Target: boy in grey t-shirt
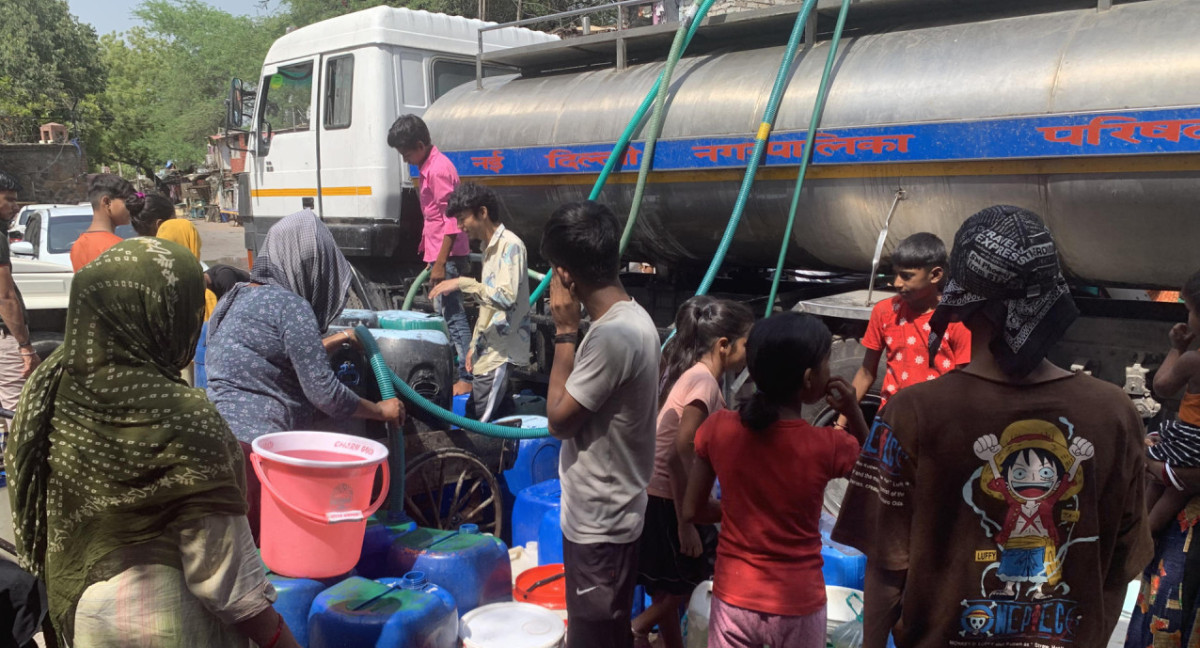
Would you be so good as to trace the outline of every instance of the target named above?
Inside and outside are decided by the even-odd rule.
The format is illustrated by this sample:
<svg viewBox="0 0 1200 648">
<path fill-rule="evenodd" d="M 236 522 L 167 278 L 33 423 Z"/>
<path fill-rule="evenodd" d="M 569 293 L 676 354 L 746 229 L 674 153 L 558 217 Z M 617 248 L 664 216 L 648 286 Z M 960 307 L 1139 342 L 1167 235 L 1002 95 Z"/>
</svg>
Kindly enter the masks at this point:
<svg viewBox="0 0 1200 648">
<path fill-rule="evenodd" d="M 550 286 L 550 306 L 556 326 L 555 353 L 549 384 L 547 412 L 551 434 L 563 440 L 559 469 L 562 486 L 562 519 L 569 625 L 567 648 L 627 648 L 632 642 L 630 613 L 636 576 L 637 542 L 641 534 L 647 498 L 645 491 L 653 470 L 660 337 L 649 315 L 626 293 L 618 278 L 620 225 L 608 207 L 589 201 L 562 205 L 545 226 L 541 247 L 542 256 L 553 265 L 554 278 Z M 579 341 L 580 305 L 593 320 L 587 335 Z"/>
</svg>

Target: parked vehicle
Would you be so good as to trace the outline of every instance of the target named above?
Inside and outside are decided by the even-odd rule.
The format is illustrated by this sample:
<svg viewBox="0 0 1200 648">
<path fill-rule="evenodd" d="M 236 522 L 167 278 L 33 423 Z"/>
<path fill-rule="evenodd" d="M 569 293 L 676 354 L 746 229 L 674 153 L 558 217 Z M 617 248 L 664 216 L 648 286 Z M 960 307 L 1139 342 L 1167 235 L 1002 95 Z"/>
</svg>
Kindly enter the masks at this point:
<svg viewBox="0 0 1200 648">
<path fill-rule="evenodd" d="M 24 239 L 11 244 L 10 249 L 12 255 L 57 264 L 70 269 L 72 266 L 69 255 L 71 247 L 79 236 L 87 229 L 93 219 L 93 209 L 89 206 L 72 206 L 46 209 L 33 212 L 26 225 Z M 118 226 L 115 233 L 123 238 L 136 237 L 136 233 L 130 225 Z"/>
<path fill-rule="evenodd" d="M 345 254 L 376 289 L 379 300 L 369 307 L 379 310 L 398 307 L 407 281 L 423 266 L 416 252 L 422 217 L 409 168 L 386 143 L 387 128 L 401 113 L 422 114 L 433 101 L 459 85 L 474 80 L 477 69 L 474 56 L 481 43 L 486 52 L 556 42 L 558 37 L 526 29 L 512 28 L 487 32 L 480 42 L 478 29 L 495 23 L 399 8 L 377 7 L 300 28 L 277 39 L 267 54 L 256 92 L 235 79 L 231 89 L 229 126 L 252 129 L 246 170 L 250 186 L 243 191 L 249 205 L 243 212 L 247 248 L 256 251 L 273 223 L 308 204 L 324 219 Z M 512 74 L 512 68 L 487 64 L 482 71 L 487 76 Z"/>
<path fill-rule="evenodd" d="M 28 220 L 34 213 L 41 212 L 50 209 L 68 207 L 74 206 L 67 204 L 32 204 L 21 208 L 16 217 L 10 222 L 9 231 L 9 237 L 11 241 L 22 240 Z"/>
</svg>

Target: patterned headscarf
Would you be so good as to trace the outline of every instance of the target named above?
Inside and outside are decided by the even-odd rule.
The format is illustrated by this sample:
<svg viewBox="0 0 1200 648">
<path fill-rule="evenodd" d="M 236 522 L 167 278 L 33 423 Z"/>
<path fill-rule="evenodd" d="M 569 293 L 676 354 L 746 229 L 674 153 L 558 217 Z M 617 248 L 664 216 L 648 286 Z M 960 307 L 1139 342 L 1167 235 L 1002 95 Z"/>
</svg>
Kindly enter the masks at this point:
<svg viewBox="0 0 1200 648">
<path fill-rule="evenodd" d="M 75 605 L 88 585 L 116 575 L 104 572 L 102 561 L 113 550 L 158 538 L 170 524 L 215 515 L 245 514 L 243 458 L 236 439 L 202 390 L 187 387 L 179 373 L 191 360 L 199 333 L 205 288 L 198 262 L 184 247 L 148 236 L 119 243 L 79 271 L 73 280 L 65 341 L 32 375 L 20 399 L 5 455 L 18 552 L 22 565 L 46 581 L 52 622 L 61 635 L 72 641 Z"/>
<path fill-rule="evenodd" d="M 941 300 L 930 321 L 929 353 L 931 365 L 949 323 L 967 320 L 974 312 L 982 312 L 994 323 L 998 333 L 989 346 L 1002 370 L 1010 376 L 1022 377 L 1029 374 L 1045 357 L 1050 347 L 1059 340 L 1078 314 L 1061 270 L 1053 237 L 1037 214 L 1017 207 L 998 205 L 983 210 L 969 218 L 957 232 L 950 260 L 949 279 Z"/>
<path fill-rule="evenodd" d="M 339 249 L 330 231 L 311 210 L 303 210 L 285 217 L 271 227 L 259 251 L 250 274 L 252 282 L 282 287 L 301 296 L 311 305 L 322 335 L 341 312 L 348 298 L 352 275 L 352 268 Z M 238 286 L 228 292 L 219 304 L 210 321 L 209 328 L 210 337 L 214 334 L 242 286 Z"/>
</svg>

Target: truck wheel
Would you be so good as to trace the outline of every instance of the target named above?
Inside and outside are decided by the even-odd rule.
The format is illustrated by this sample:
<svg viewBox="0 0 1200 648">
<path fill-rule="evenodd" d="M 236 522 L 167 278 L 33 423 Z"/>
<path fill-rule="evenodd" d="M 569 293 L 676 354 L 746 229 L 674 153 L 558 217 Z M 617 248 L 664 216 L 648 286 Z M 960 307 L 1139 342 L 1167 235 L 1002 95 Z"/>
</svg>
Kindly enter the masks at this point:
<svg viewBox="0 0 1200 648">
<path fill-rule="evenodd" d="M 38 354 L 40 360 L 45 361 L 47 357 L 63 343 L 63 334 L 55 332 L 45 333 L 35 332 L 31 334 L 31 342 L 35 350 Z"/>
<path fill-rule="evenodd" d="M 861 364 L 866 351 L 860 344 L 858 339 L 835 337 L 830 352 L 830 375 L 841 377 L 851 383 Z M 828 408 L 824 400 L 813 404 L 805 406 L 802 412 L 806 420 L 816 422 L 817 418 Z M 882 386 L 883 377 L 886 371 L 886 357 L 881 357 L 880 364 L 876 372 L 876 379 L 868 391 L 868 394 L 878 394 Z M 866 419 L 871 422 L 874 413 Z"/>
</svg>

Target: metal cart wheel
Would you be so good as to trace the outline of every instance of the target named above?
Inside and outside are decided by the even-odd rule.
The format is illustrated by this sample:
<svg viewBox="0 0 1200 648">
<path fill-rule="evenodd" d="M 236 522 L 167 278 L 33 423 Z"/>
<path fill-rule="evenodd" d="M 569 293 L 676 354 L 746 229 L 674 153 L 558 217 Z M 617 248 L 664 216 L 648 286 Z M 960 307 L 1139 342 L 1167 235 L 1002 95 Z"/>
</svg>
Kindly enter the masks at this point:
<svg viewBox="0 0 1200 648">
<path fill-rule="evenodd" d="M 478 457 L 471 453 L 455 448 L 443 448 L 421 454 L 407 464 L 405 482 L 405 510 L 419 526 L 447 530 L 456 530 L 461 524 L 470 523 L 478 525 L 480 531 L 500 537 L 502 531 L 503 505 L 496 477 Z"/>
</svg>

